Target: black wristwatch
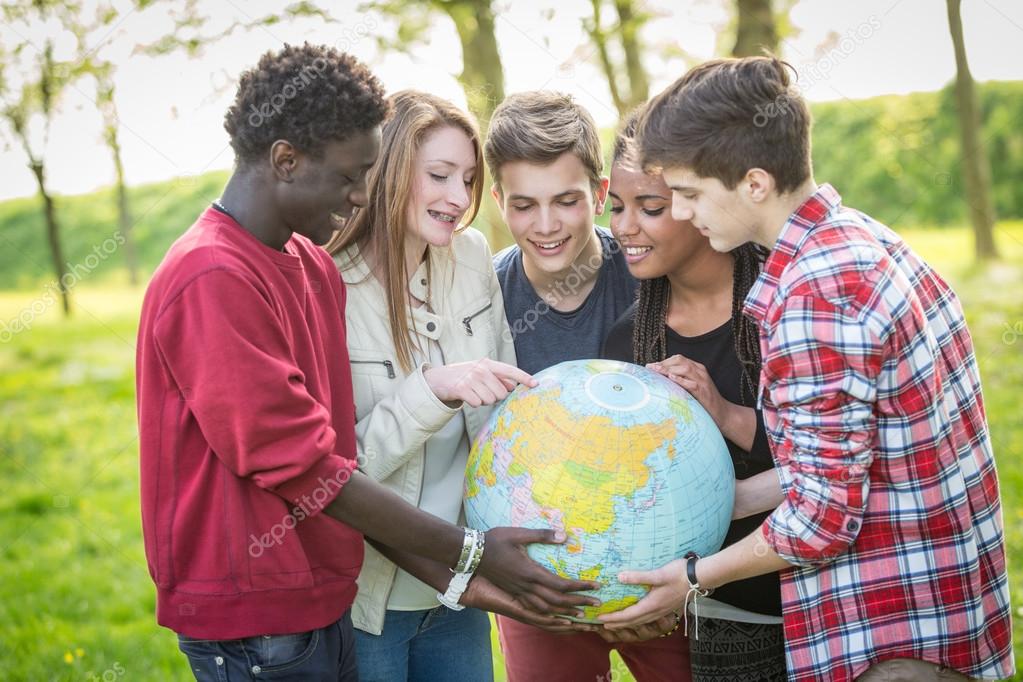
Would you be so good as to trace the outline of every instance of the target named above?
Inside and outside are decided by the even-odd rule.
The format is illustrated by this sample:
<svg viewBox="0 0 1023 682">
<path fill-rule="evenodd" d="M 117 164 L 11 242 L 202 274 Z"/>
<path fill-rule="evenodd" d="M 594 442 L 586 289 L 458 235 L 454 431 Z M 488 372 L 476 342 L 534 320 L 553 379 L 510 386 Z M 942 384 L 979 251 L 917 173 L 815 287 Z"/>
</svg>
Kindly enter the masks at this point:
<svg viewBox="0 0 1023 682">
<path fill-rule="evenodd" d="M 691 589 L 695 590 L 701 596 L 707 597 L 713 590 L 701 588 L 696 575 L 696 564 L 700 557 L 696 552 L 690 551 L 685 555 L 686 565 L 686 575 Z"/>
</svg>

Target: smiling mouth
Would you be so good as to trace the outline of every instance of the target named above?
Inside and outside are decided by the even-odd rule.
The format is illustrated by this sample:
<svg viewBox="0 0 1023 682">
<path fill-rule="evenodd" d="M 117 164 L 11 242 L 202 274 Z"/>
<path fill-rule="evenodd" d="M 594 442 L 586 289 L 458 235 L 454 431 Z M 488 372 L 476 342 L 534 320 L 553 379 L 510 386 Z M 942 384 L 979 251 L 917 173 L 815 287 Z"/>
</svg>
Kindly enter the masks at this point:
<svg viewBox="0 0 1023 682">
<path fill-rule="evenodd" d="M 644 254 L 650 251 L 654 247 L 648 246 L 623 246 L 626 255 L 631 256 L 639 256 Z"/>
<path fill-rule="evenodd" d="M 569 237 L 567 237 L 561 240 L 553 242 L 539 242 L 530 240 L 536 247 L 542 250 L 552 250 L 556 249 L 568 241 Z"/>
<path fill-rule="evenodd" d="M 453 224 L 457 220 L 457 216 L 450 214 L 435 211 L 431 210 L 428 210 L 428 214 L 435 219 L 444 222 Z"/>
</svg>

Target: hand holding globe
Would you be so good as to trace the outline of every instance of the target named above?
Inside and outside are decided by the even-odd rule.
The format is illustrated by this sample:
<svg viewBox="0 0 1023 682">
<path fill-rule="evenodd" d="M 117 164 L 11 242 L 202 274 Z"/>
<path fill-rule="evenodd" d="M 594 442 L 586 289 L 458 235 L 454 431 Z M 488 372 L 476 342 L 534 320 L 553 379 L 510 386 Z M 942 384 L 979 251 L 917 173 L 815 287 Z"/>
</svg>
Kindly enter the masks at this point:
<svg viewBox="0 0 1023 682">
<path fill-rule="evenodd" d="M 518 387 L 495 411 L 477 437 L 470 456 L 466 479 L 466 512 L 469 525 L 484 530 L 498 526 L 560 529 L 568 536 L 564 545 L 530 545 L 528 554 L 546 568 L 566 578 L 598 581 L 602 587 L 591 593 L 602 601 L 599 606 L 585 606 L 583 620 L 594 623 L 600 614 L 615 612 L 637 602 L 647 591 L 645 587 L 620 583 L 617 575 L 624 569 L 656 570 L 689 551 L 708 554 L 720 548 L 732 514 L 734 473 L 725 443 L 712 418 L 691 395 L 666 378 L 639 366 L 611 361 L 588 360 L 562 363 L 536 374 L 537 387 Z"/>
</svg>

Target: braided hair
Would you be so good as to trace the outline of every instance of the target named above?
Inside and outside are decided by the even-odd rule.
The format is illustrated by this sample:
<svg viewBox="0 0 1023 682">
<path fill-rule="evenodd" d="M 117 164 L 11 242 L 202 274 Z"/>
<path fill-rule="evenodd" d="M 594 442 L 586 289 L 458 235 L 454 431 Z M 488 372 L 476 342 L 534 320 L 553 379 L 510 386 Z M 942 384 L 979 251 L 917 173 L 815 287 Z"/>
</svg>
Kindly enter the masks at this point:
<svg viewBox="0 0 1023 682">
<path fill-rule="evenodd" d="M 761 364 L 758 331 L 755 323 L 743 314 L 743 306 L 746 295 L 760 273 L 763 255 L 759 247 L 748 243 L 731 251 L 734 261 L 731 326 L 736 354 L 742 368 L 740 396 L 743 405 L 754 405 Z M 632 339 L 634 362 L 642 365 L 663 360 L 667 356 L 666 339 L 666 321 L 670 292 L 670 284 L 666 275 L 658 278 L 641 281 L 639 289 Z"/>
<path fill-rule="evenodd" d="M 742 367 L 740 393 L 742 405 L 754 405 L 761 364 L 758 329 L 755 323 L 743 314 L 744 299 L 760 273 L 766 254 L 764 248 L 752 243 L 747 243 L 731 251 L 734 260 L 731 325 L 736 355 Z M 666 275 L 656 278 L 641 281 L 638 292 L 632 342 L 634 362 L 643 365 L 667 358 L 666 335 L 666 321 L 670 295 L 670 284 Z M 612 157 L 612 165 L 619 163 L 635 166 L 637 155 L 633 140 L 641 110 L 637 110 L 629 116 L 615 140 Z"/>
</svg>

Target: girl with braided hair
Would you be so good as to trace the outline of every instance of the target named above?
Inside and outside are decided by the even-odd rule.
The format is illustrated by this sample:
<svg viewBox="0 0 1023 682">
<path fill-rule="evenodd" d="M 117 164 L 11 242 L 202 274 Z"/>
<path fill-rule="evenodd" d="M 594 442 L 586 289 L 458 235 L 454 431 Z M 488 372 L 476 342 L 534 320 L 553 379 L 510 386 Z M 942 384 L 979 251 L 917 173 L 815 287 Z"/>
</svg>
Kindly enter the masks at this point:
<svg viewBox="0 0 1023 682">
<path fill-rule="evenodd" d="M 603 357 L 645 365 L 662 373 L 690 392 L 708 410 L 725 437 L 740 487 L 760 491 L 762 505 L 756 509 L 737 509 L 725 540 L 726 545 L 748 535 L 766 517 L 764 510 L 780 502 L 780 490 L 760 413 L 754 409 L 761 362 L 756 325 L 742 314 L 743 300 L 759 274 L 763 259 L 760 249 L 748 243 L 729 253 L 715 251 L 706 237 L 690 223 L 671 218 L 671 192 L 660 175 L 645 173 L 634 163 L 630 146 L 637 116 L 633 115 L 614 141 L 610 188 L 612 233 L 623 250 L 632 275 L 641 281 L 636 303 L 613 325 L 604 345 Z M 689 637 L 693 680 L 785 680 L 785 665 L 777 573 L 729 584 L 700 602 L 699 638 Z"/>
</svg>

